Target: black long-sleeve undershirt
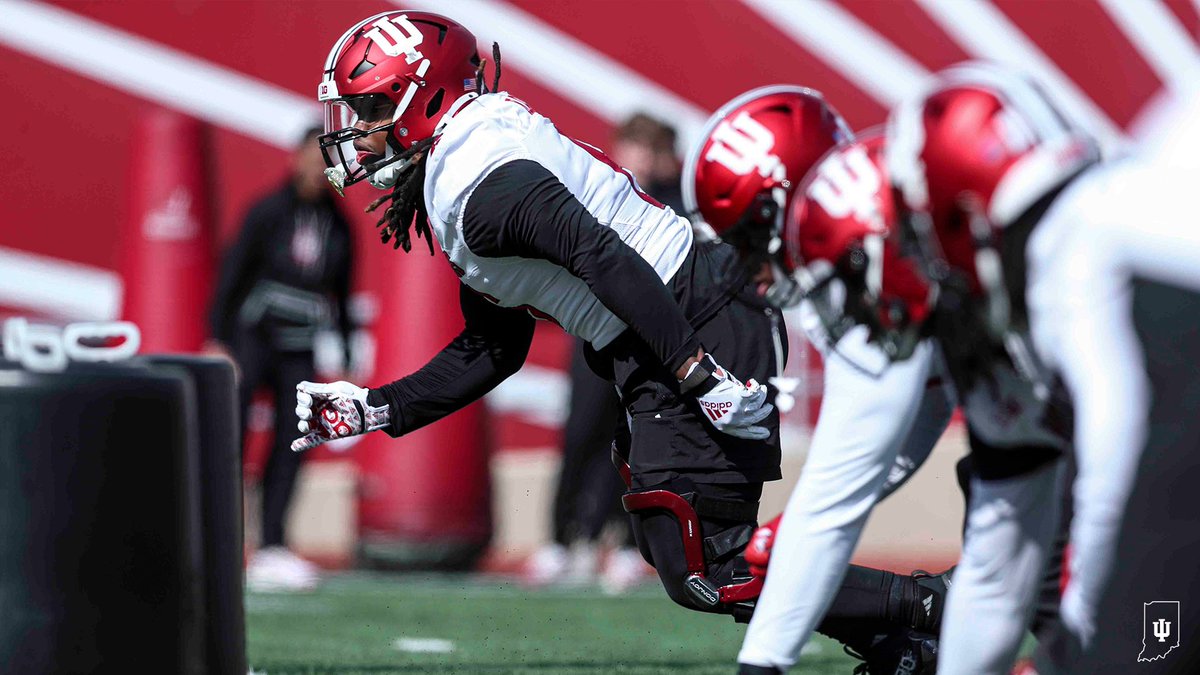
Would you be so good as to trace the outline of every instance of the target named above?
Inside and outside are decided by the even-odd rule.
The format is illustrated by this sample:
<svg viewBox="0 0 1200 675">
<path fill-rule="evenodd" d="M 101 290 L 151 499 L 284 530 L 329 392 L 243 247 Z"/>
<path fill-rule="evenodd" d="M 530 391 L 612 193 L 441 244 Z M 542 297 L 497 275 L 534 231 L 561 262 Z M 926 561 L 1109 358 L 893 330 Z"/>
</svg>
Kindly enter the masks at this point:
<svg viewBox="0 0 1200 675">
<path fill-rule="evenodd" d="M 583 280 L 604 306 L 634 330 L 672 373 L 699 350 L 699 341 L 672 294 L 651 266 L 609 228 L 602 226 L 552 173 L 534 161 L 516 160 L 495 169 L 479 184 L 466 204 L 463 216 L 463 236 L 472 253 L 486 257 L 519 257 L 549 260 Z M 477 400 L 522 366 L 532 339 L 534 320 L 524 310 L 496 306 L 462 285 L 459 301 L 467 324 L 463 331 L 422 369 L 369 393 L 371 405 L 390 404 L 393 424 L 386 431 L 394 437 L 427 425 Z"/>
<path fill-rule="evenodd" d="M 548 260 L 583 280 L 601 303 L 635 332 L 671 372 L 678 370 L 700 347 L 692 328 L 670 291 L 654 270 L 636 251 L 624 243 L 613 229 L 602 225 L 552 172 L 532 160 L 516 160 L 496 168 L 474 190 L 464 209 L 462 230 L 465 242 L 474 254 L 486 257 L 522 257 Z"/>
<path fill-rule="evenodd" d="M 376 406 L 386 403 L 390 406 L 392 424 L 384 430 L 394 437 L 410 432 L 442 418 L 477 400 L 519 369 L 525 361 L 534 331 L 534 319 L 523 310 L 499 307 L 464 286 L 460 286 L 460 304 L 465 321 L 464 330 L 421 369 L 399 380 L 369 392 L 367 401 Z"/>
</svg>

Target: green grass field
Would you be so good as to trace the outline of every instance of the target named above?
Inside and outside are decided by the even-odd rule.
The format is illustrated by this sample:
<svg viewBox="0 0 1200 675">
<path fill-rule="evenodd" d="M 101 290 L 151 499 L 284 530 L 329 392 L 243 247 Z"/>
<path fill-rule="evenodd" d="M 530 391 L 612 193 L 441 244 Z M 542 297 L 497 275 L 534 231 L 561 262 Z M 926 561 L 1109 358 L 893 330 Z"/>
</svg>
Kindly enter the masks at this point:
<svg viewBox="0 0 1200 675">
<path fill-rule="evenodd" d="M 292 673 L 380 674 L 385 673 L 483 673 L 564 674 L 637 673 L 732 674 L 744 629 L 728 617 L 703 615 L 674 606 L 657 586 L 646 586 L 621 599 L 581 589 L 529 590 L 511 582 L 475 576 L 390 576 L 355 573 L 335 576 L 315 593 L 295 595 L 248 594 L 246 599 L 250 665 L 255 673 L 273 675 Z M 856 662 L 843 654 L 838 644 L 817 636 L 791 673 L 799 675 L 848 674 Z"/>
</svg>

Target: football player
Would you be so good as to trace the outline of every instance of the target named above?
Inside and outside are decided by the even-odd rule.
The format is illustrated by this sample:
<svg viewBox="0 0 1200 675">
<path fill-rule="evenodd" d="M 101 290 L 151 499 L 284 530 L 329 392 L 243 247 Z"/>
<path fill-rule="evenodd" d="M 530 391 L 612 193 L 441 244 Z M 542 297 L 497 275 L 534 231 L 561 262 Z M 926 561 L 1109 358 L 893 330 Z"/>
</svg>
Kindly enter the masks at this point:
<svg viewBox="0 0 1200 675">
<path fill-rule="evenodd" d="M 847 564 L 873 500 L 896 490 L 927 457 L 949 421 L 954 404 L 933 363 L 933 347 L 911 340 L 903 349 L 914 357 L 891 365 L 887 353 L 868 342 L 868 328 L 827 330 L 809 301 L 800 308 L 806 333 L 825 358 L 824 400 L 802 475 L 785 513 L 760 529 L 747 555 L 759 567 L 770 565 L 766 588 L 757 603 L 741 658 L 744 673 L 774 672 L 792 665 L 806 635 L 815 629 L 840 640 L 865 657 L 869 673 L 892 673 L 903 664 L 913 672 L 932 672 L 944 577 L 919 574 L 909 577 Z M 816 91 L 794 86 L 773 86 L 753 90 L 734 99 L 711 117 L 684 165 L 684 200 L 694 219 L 715 236 L 735 246 L 764 299 L 779 308 L 797 303 L 803 294 L 782 244 L 784 217 L 806 172 L 832 148 L 848 146 L 853 136 L 840 117 Z M 916 614 L 925 621 L 889 623 L 888 611 L 900 616 L 904 594 L 894 595 L 894 589 L 915 584 L 908 594 L 922 603 Z M 913 277 L 916 310 L 928 303 L 929 287 Z M 840 195 L 840 182 L 828 197 L 854 201 L 854 194 Z"/>
<path fill-rule="evenodd" d="M 1055 532 L 1059 454 L 1067 447 L 1069 407 L 1050 381 L 1037 388 L 1026 378 L 1027 361 L 1008 356 L 1003 346 L 978 342 L 980 317 L 963 314 L 963 291 L 927 282 L 924 270 L 902 255 L 892 196 L 878 138 L 831 151 L 807 176 L 790 211 L 780 266 L 789 266 L 806 299 L 806 306 L 839 349 L 834 361 L 848 357 L 841 344 L 853 344 L 854 336 L 894 363 L 881 371 L 885 375 L 906 364 L 947 373 L 966 416 L 972 453 L 966 543 L 961 564 L 972 570 L 984 565 L 988 574 L 960 579 L 962 567 L 956 570 L 954 587 L 961 598 L 982 591 L 990 594 L 988 610 L 971 617 L 979 631 L 977 640 L 1006 642 L 1008 635 L 1021 636 L 1045 566 L 1046 551 Z M 794 527 L 796 544 L 789 550 L 811 571 L 835 570 L 845 563 L 861 528 L 861 521 L 836 523 L 824 532 L 804 521 L 820 523 L 820 513 L 845 511 L 863 519 L 876 502 L 880 475 L 891 463 L 878 440 L 848 454 L 849 460 L 831 459 L 842 485 L 866 483 L 875 490 L 833 492 L 828 479 L 798 484 L 788 508 L 809 518 L 784 520 L 783 539 Z M 791 663 L 831 594 L 828 589 L 805 584 L 798 598 L 787 584 L 793 575 L 769 575 L 740 658 L 744 664 L 785 667 Z M 829 555 L 820 547 L 821 537 L 845 536 L 849 541 Z M 893 389 L 903 398 L 920 396 L 911 380 L 908 389 Z M 858 397 L 845 397 L 842 404 L 854 411 Z"/>
<path fill-rule="evenodd" d="M 927 89 L 896 108 L 889 121 L 887 164 L 928 270 L 960 300 L 959 319 L 974 318 L 977 333 L 961 343 L 962 350 L 992 351 L 1013 363 L 1035 397 L 1008 405 L 1016 415 L 1053 395 L 1056 375 L 1060 375 L 1074 405 L 1074 442 L 1079 474 L 1074 483 L 1071 576 L 1062 601 L 1063 622 L 1075 643 L 1057 652 L 1057 667 L 1069 667 L 1076 652 L 1094 643 L 1096 603 L 1109 574 L 1118 528 L 1145 441 L 1148 390 L 1141 351 L 1131 321 L 1132 275 L 1200 290 L 1200 238 L 1195 229 L 1181 225 L 1193 209 L 1187 197 L 1196 173 L 1170 158 L 1195 151 L 1195 144 L 1147 158 L 1101 163 L 1095 144 L 1057 109 L 1046 92 L 1028 79 L 995 66 L 972 64 L 947 70 Z M 997 559 L 968 540 L 943 634 L 943 673 L 1001 673 L 1020 639 L 1019 633 L 987 631 L 981 608 L 992 607 L 1004 572 L 997 573 Z M 995 520 L 978 522 L 978 529 L 997 529 Z M 1017 530 L 1002 547 L 1015 545 Z"/>
<path fill-rule="evenodd" d="M 589 342 L 589 364 L 616 385 L 630 419 L 626 454 L 632 497 L 659 504 L 633 510 L 636 540 L 672 599 L 688 608 L 731 613 L 747 610 L 745 604 L 717 590 L 751 578 L 741 553 L 753 532 L 763 482 L 780 478 L 778 418 L 761 383 L 778 370 L 773 335 L 753 310 L 730 300 L 746 284 L 732 247 L 717 242 L 695 243 L 689 222 L 644 194 L 631 176 L 595 148 L 562 135 L 551 122 L 499 88 L 499 53 L 491 89 L 485 88 L 474 36 L 454 20 L 424 12 L 390 11 L 359 21 L 336 42 L 326 62 L 318 97 L 326 105 L 328 133 L 322 138 L 331 180 L 339 190 L 363 180 L 383 190 L 382 240 L 409 251 L 414 236 L 424 238 L 432 255 L 436 243 L 461 281 L 460 303 L 466 324 L 463 332 L 421 369 L 390 384 L 368 390 L 349 383 L 301 383 L 296 390 L 302 436 L 292 447 L 301 451 L 335 438 L 379 429 L 396 437 L 433 422 L 477 399 L 521 367 L 529 347 L 535 317 L 550 320 Z M 703 540 L 681 534 L 679 514 L 703 531 Z"/>
<path fill-rule="evenodd" d="M 735 248 L 722 242 L 694 242 L 688 222 L 641 193 L 632 177 L 594 148 L 563 136 L 550 122 L 507 93 L 484 87 L 472 34 L 446 17 L 417 12 L 386 12 L 354 25 L 332 49 L 318 95 L 327 105 L 329 132 L 323 140 L 331 180 L 339 189 L 364 179 L 386 191 L 382 239 L 410 249 L 412 233 L 425 238 L 433 252 L 432 233 L 463 284 L 464 332 L 419 372 L 370 391 L 348 383 L 300 383 L 297 396 L 302 438 L 293 446 L 299 451 L 336 437 L 380 429 L 397 436 L 436 420 L 476 399 L 521 365 L 532 335 L 532 315 L 553 320 L 591 343 L 590 364 L 616 384 L 631 420 L 625 448 L 631 492 L 624 500 L 634 517 L 637 541 L 674 601 L 690 608 L 746 616 L 758 589 L 742 554 L 755 526 L 762 482 L 779 478 L 778 418 L 759 382 L 775 374 L 784 355 L 745 304 L 732 301 L 748 282 Z M 879 575 L 880 592 L 892 594 L 885 611 L 911 623 L 931 621 L 919 583 Z M 752 377 L 745 386 L 717 361 Z"/>
</svg>

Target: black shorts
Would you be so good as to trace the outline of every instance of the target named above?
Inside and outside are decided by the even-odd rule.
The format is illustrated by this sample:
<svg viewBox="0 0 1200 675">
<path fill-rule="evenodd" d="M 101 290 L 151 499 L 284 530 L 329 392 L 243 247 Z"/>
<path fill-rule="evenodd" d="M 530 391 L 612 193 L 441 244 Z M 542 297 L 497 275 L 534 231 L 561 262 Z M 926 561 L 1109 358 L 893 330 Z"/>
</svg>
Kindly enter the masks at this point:
<svg viewBox="0 0 1200 675">
<path fill-rule="evenodd" d="M 630 420 L 627 450 L 634 490 L 685 477 L 696 483 L 752 483 L 780 479 L 779 411 L 774 411 L 761 423 L 770 430 L 770 437 L 761 441 L 741 439 L 720 432 L 704 419 L 695 400 L 679 394 L 676 374 L 667 371 L 647 345 L 629 329 L 603 350 L 589 353 L 589 364 L 600 374 L 616 384 Z M 752 378 L 763 384 L 777 373 L 777 346 L 786 360 L 786 335 L 781 317 L 760 302 L 750 288 L 730 292 L 728 279 L 738 279 L 736 252 L 726 244 L 698 243 L 672 281 L 672 290 L 689 318 L 696 316 L 724 294 L 728 301 L 697 328 L 697 336 L 704 349 L 722 366 L 744 381 Z"/>
</svg>

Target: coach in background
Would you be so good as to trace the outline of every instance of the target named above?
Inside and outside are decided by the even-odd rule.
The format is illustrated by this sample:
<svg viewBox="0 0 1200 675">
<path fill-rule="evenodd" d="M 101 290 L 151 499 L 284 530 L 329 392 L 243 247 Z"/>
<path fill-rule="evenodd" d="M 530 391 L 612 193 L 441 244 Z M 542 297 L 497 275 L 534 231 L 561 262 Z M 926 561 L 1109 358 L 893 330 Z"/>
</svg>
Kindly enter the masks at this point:
<svg viewBox="0 0 1200 675">
<path fill-rule="evenodd" d="M 317 567 L 295 555 L 286 547 L 284 525 L 303 454 L 291 452 L 289 445 L 295 430 L 293 411 L 296 383 L 314 379 L 314 342 L 318 332 L 336 325 L 348 350 L 351 327 L 347 311 L 352 268 L 352 237 L 346 219 L 333 202 L 324 172 L 325 164 L 316 140 L 323 130 L 314 128 L 307 130 L 291 156 L 291 174 L 284 184 L 252 205 L 233 244 L 224 254 L 210 316 L 211 335 L 236 363 L 240 371 L 240 406 L 244 432 L 251 396 L 261 387 L 269 387 L 273 394 L 275 420 L 272 445 L 261 479 L 262 535 L 259 549 L 248 562 L 247 583 L 252 590 L 305 590 L 318 583 Z"/>
</svg>

